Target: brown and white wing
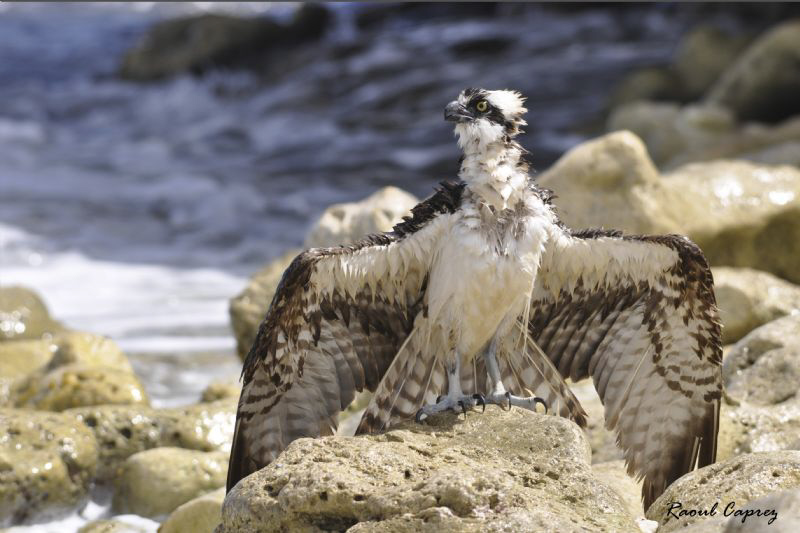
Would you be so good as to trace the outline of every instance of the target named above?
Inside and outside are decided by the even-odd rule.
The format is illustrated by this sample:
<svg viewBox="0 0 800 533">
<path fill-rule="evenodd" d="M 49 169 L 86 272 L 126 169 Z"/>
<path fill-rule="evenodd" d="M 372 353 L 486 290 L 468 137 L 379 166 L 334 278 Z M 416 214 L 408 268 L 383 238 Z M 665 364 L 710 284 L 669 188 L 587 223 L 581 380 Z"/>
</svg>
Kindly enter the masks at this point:
<svg viewBox="0 0 800 533">
<path fill-rule="evenodd" d="M 529 326 L 531 335 L 564 377 L 576 380 L 591 376 L 605 407 L 606 426 L 616 431 L 618 444 L 623 448 L 629 473 L 643 479 L 643 497 L 645 509 L 676 479 L 698 465 L 703 467 L 715 461 L 721 391 L 721 351 L 720 326 L 714 297 L 712 276 L 701 250 L 683 236 L 623 236 L 617 232 L 597 230 L 570 233 L 559 231 L 546 247 L 534 289 Z"/>
<path fill-rule="evenodd" d="M 444 183 L 437 193 L 413 209 L 411 214 L 390 233 L 372 236 L 356 245 L 306 251 L 297 257 L 284 274 L 244 365 L 243 380 L 229 467 L 227 486 L 228 491 L 242 478 L 270 463 L 289 443 L 298 438 L 330 435 L 336 431 L 339 412 L 350 404 L 357 392 L 366 389 L 374 391 L 412 327 L 426 287 L 430 256 L 436 242 L 447 229 L 460 202 L 463 183 Z"/>
</svg>

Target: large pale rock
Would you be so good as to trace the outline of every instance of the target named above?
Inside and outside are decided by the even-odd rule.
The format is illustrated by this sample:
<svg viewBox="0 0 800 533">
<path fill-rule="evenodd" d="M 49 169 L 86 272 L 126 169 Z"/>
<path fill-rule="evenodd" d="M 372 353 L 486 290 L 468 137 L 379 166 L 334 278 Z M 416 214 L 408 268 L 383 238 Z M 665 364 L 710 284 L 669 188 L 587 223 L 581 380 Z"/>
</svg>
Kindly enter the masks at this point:
<svg viewBox="0 0 800 533">
<path fill-rule="evenodd" d="M 175 448 L 165 447 L 143 451 L 129 457 L 122 465 L 114 481 L 113 510 L 118 513 L 132 513 L 147 517 L 156 517 L 166 515 L 184 503 L 225 485 L 227 471 L 228 455 L 222 452 L 205 452 Z"/>
<path fill-rule="evenodd" d="M 310 230 L 305 241 L 305 247 L 326 247 L 355 242 L 368 234 L 388 231 L 419 202 L 414 196 L 395 187 L 385 187 L 361 201 L 334 205 L 328 208 Z M 237 342 L 237 351 L 242 358 L 246 355 L 253 343 L 259 326 L 265 315 L 281 277 L 288 266 L 302 250 L 292 250 L 269 264 L 253 276 L 245 289 L 231 300 L 230 307 L 231 322 Z"/>
<path fill-rule="evenodd" d="M 408 422 L 383 435 L 350 438 L 338 437 L 295 440 L 274 463 L 239 482 L 225 500 L 219 533 L 239 531 L 311 531 L 321 529 L 360 531 L 525 531 L 548 530 L 639 531 L 618 494 L 594 476 L 590 464 L 590 449 L 581 429 L 566 419 L 513 409 L 507 413 L 490 405 L 484 414 L 432 416 L 426 426 Z"/>
<path fill-rule="evenodd" d="M 0 342 L 0 407 L 7 406 L 12 406 L 11 392 L 12 382 L 44 367 L 53 356 L 56 346 L 48 340 L 41 339 L 39 340 L 13 340 Z"/>
<path fill-rule="evenodd" d="M 714 288 L 721 319 L 724 327 L 722 331 L 724 345 L 735 342 L 754 329 L 773 320 L 792 313 L 800 313 L 800 286 L 785 281 L 771 274 L 747 268 L 716 267 L 712 269 L 714 278 Z"/>
<path fill-rule="evenodd" d="M 723 362 L 723 377 L 728 395 L 737 400 L 759 405 L 773 405 L 795 398 L 800 384 L 800 314 L 793 314 L 771 322 L 753 331 L 736 344 Z"/>
<path fill-rule="evenodd" d="M 582 144 L 568 152 L 540 178 L 540 183 L 557 193 L 556 204 L 564 221 L 573 228 L 605 226 L 633 233 L 679 233 L 687 235 L 700 245 L 712 264 L 758 268 L 773 273 L 790 281 L 800 281 L 800 169 L 787 166 L 764 166 L 742 161 L 716 161 L 686 165 L 660 178 L 639 137 L 623 130 Z"/>
<path fill-rule="evenodd" d="M 127 357 L 116 343 L 111 339 L 95 334 L 80 332 L 71 332 L 59 336 L 54 339 L 57 348 L 54 356 L 49 363 L 49 368 L 73 364 L 80 364 L 92 367 L 106 367 L 125 372 L 133 373 L 133 369 Z"/>
<path fill-rule="evenodd" d="M 609 131 L 628 130 L 642 138 L 655 162 L 661 169 L 672 169 L 690 162 L 737 158 L 765 164 L 785 164 L 800 166 L 800 153 L 796 150 L 800 143 L 800 118 L 793 118 L 776 125 L 752 123 L 737 124 L 734 116 L 729 110 L 710 103 L 688 105 L 683 107 L 676 103 L 637 101 L 616 108 L 609 116 L 606 127 Z"/>
<path fill-rule="evenodd" d="M 202 391 L 201 398 L 201 402 L 212 402 L 223 399 L 233 398 L 238 399 L 241 391 L 241 384 L 237 382 L 223 381 L 213 381 Z"/>
<path fill-rule="evenodd" d="M 0 341 L 15 339 L 40 339 L 43 335 L 55 333 L 63 330 L 63 326 L 51 318 L 46 306 L 40 296 L 33 291 L 23 287 L 11 286 L 7 287 L 0 287 Z"/>
<path fill-rule="evenodd" d="M 225 487 L 216 490 L 182 504 L 171 513 L 167 519 L 159 529 L 158 533 L 182 533 L 186 532 L 211 533 L 221 522 L 221 509 L 225 496 Z"/>
<path fill-rule="evenodd" d="M 623 459 L 593 464 L 592 469 L 594 473 L 600 480 L 604 482 L 617 493 L 625 504 L 629 515 L 635 517 L 642 517 L 644 514 L 642 499 L 642 481 L 637 481 L 627 473 L 627 468 Z"/>
<path fill-rule="evenodd" d="M 701 152 L 719 144 L 721 138 L 729 138 L 735 127 L 735 119 L 729 111 L 721 107 L 694 105 L 682 107 L 677 103 L 638 101 L 617 108 L 608 118 L 607 131 L 628 130 L 639 136 L 645 143 L 650 155 L 658 166 L 663 167 L 687 152 Z"/>
<path fill-rule="evenodd" d="M 153 530 L 147 527 L 143 524 L 133 524 L 129 521 L 125 521 L 114 519 L 109 520 L 97 520 L 88 523 L 79 529 L 77 533 L 149 533 Z M 138 523 L 147 519 L 139 518 Z"/>
<path fill-rule="evenodd" d="M 331 246 L 355 242 L 364 236 L 373 233 L 390 231 L 394 225 L 420 201 L 416 197 L 396 187 L 389 186 L 383 188 L 361 201 L 349 203 L 335 204 L 327 208 L 308 233 L 304 244 L 306 248 Z"/>
<path fill-rule="evenodd" d="M 764 121 L 771 121 L 783 119 L 800 111 L 800 102 L 797 97 L 800 92 L 800 69 L 796 68 L 800 60 L 800 21 L 795 20 L 775 27 L 755 41 L 747 50 L 719 79 L 710 90 L 706 100 L 732 109 L 740 119 Z"/>
<path fill-rule="evenodd" d="M 236 339 L 237 353 L 244 359 L 255 339 L 260 323 L 262 322 L 273 297 L 278 284 L 284 272 L 301 250 L 297 249 L 290 251 L 269 263 L 266 267 L 252 276 L 243 291 L 231 299 L 229 309 L 232 328 Z"/>
<path fill-rule="evenodd" d="M 773 406 L 761 406 L 744 403 L 737 406 L 730 406 L 724 403 L 721 408 L 717 450 L 717 459 L 722 460 L 752 452 L 768 452 L 786 450 L 800 450 L 800 403 L 793 401 Z"/>
<path fill-rule="evenodd" d="M 47 521 L 70 513 L 81 507 L 88 499 L 88 491 L 95 472 L 97 459 L 97 445 L 90 431 L 67 415 L 12 409 L 0 409 L 0 515 L 0 527 L 6 527 L 12 524 Z"/>
<path fill-rule="evenodd" d="M 98 444 L 99 452 L 98 479 L 105 480 L 112 478 L 125 459 L 138 452 L 154 448 L 172 446 L 204 451 L 216 451 L 229 452 L 235 421 L 236 399 L 224 399 L 181 408 L 153 409 L 141 406 L 118 406 L 106 405 L 71 409 L 65 412 L 84 424 L 93 432 Z"/>
<path fill-rule="evenodd" d="M 142 384 L 134 374 L 109 368 L 95 367 L 79 364 L 74 364 L 56 368 L 41 377 L 38 373 L 12 389 L 12 398 L 16 407 L 28 407 L 42 410 L 59 411 L 75 407 L 110 404 L 134 405 L 136 404 L 149 405 L 149 400 Z"/>
<path fill-rule="evenodd" d="M 761 516 L 755 515 L 750 516 L 732 517 L 728 519 L 725 533 L 749 533 L 758 529 L 772 533 L 797 533 L 800 529 L 800 489 L 795 489 L 771 493 L 750 502 L 741 509 L 745 511 L 762 512 Z M 776 511 L 774 515 L 764 513 L 771 510 Z"/>
<path fill-rule="evenodd" d="M 687 525 L 702 521 L 706 516 L 680 516 L 679 510 L 711 510 L 716 502 L 718 516 L 730 502 L 734 502 L 735 508 L 740 509 L 749 501 L 779 490 L 800 488 L 800 451 L 780 451 L 782 452 L 754 453 L 743 455 L 710 465 L 687 474 L 675 481 L 648 509 L 646 516 L 660 523 L 659 533 L 664 533 L 680 529 Z M 679 502 L 683 507 L 673 509 L 674 516 L 667 512 L 673 502 Z M 756 522 L 752 516 L 748 521 Z"/>
</svg>

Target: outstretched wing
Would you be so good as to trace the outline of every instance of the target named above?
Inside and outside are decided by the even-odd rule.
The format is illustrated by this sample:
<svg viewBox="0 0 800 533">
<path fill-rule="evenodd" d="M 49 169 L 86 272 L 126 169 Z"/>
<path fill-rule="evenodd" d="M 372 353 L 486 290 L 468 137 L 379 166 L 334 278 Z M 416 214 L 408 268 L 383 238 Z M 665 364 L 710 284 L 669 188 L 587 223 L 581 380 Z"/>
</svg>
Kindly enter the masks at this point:
<svg viewBox="0 0 800 533">
<path fill-rule="evenodd" d="M 615 430 L 631 475 L 644 478 L 643 495 L 645 509 L 676 479 L 694 468 L 699 458 L 699 467 L 715 462 L 721 388 L 721 351 L 720 328 L 713 290 L 713 279 L 704 256 L 696 245 L 682 236 L 623 236 L 618 232 L 595 230 L 572 232 L 559 228 L 544 252 L 533 295 L 529 331 L 563 376 L 576 380 L 591 376 L 605 407 L 606 427 Z"/>
<path fill-rule="evenodd" d="M 444 183 L 434 195 L 414 208 L 411 215 L 389 233 L 371 236 L 356 245 L 305 251 L 286 270 L 244 365 L 243 380 L 229 467 L 227 486 L 228 491 L 242 478 L 270 463 L 289 443 L 298 438 L 328 435 L 335 432 L 339 412 L 350 404 L 356 392 L 364 389 L 375 390 L 399 348 L 411 330 L 425 291 L 431 254 L 435 243 L 447 229 L 459 204 L 464 185 L 460 183 Z"/>
</svg>

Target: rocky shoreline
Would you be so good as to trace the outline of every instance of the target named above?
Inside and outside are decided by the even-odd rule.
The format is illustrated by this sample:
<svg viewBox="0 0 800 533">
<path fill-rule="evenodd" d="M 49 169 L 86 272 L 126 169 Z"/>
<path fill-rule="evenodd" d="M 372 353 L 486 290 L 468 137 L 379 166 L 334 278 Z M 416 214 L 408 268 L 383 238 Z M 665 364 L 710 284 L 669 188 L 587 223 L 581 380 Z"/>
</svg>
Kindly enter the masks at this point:
<svg viewBox="0 0 800 533">
<path fill-rule="evenodd" d="M 602 406 L 589 381 L 571 385 L 590 416 L 586 433 L 566 420 L 516 410 L 435 417 L 426 425 L 406 424 L 380 436 L 348 437 L 365 398 L 343 414 L 339 436 L 295 441 L 273 464 L 241 482 L 226 498 L 223 490 L 239 389 L 234 383 L 213 383 L 193 405 L 179 408 L 153 408 L 125 353 L 111 340 L 92 333 L 69 331 L 49 314 L 39 295 L 20 287 L 0 287 L 0 426 L 5 430 L 0 437 L 0 527 L 49 521 L 82 509 L 98 486 L 112 492 L 112 514 L 131 513 L 163 522 L 160 531 L 382 531 L 671 531 L 679 528 L 698 533 L 754 531 L 773 516 L 755 511 L 776 511 L 768 531 L 795 531 L 800 521 L 800 174 L 800 130 L 796 108 L 783 117 L 764 101 L 780 103 L 788 87 L 800 91 L 800 79 L 775 74 L 800 57 L 800 24 L 786 23 L 751 41 L 717 38 L 733 51 L 705 61 L 725 63 L 709 81 L 682 91 L 697 102 L 642 101 L 642 96 L 664 96 L 663 88 L 642 72 L 624 84 L 608 122 L 609 133 L 576 146 L 539 177 L 540 183 L 556 191 L 560 216 L 572 227 L 605 226 L 636 233 L 683 233 L 699 243 L 712 263 L 726 346 L 723 370 L 726 392 L 721 414 L 717 463 L 681 477 L 647 510 L 640 508 L 640 485 L 626 474 L 614 436 L 604 427 Z M 417 201 L 401 189 L 386 188 L 360 202 L 331 206 L 307 235 L 306 246 L 326 246 L 354 240 L 369 232 L 385 231 Z M 231 300 L 231 318 L 240 354 L 248 349 L 281 274 L 297 251 L 291 250 L 256 274 L 243 292 Z M 131 531 L 113 519 L 90 522 L 81 532 Z M 695 34 L 688 39 L 706 42 L 715 36 Z"/>
</svg>

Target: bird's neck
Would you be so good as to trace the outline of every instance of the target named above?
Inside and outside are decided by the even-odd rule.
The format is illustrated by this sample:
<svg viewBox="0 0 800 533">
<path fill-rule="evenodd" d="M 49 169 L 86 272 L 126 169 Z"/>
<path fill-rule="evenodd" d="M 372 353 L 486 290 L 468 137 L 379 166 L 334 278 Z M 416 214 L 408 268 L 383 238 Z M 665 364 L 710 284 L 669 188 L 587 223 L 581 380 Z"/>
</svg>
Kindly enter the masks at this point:
<svg viewBox="0 0 800 533">
<path fill-rule="evenodd" d="M 512 140 L 508 139 L 480 146 L 473 145 L 465 147 L 459 177 L 466 182 L 469 188 L 497 210 L 501 210 L 514 207 L 518 202 L 523 200 L 524 193 L 529 178 L 527 166 L 522 157 L 525 152 L 521 146 Z"/>
</svg>

